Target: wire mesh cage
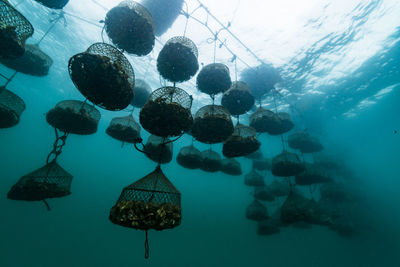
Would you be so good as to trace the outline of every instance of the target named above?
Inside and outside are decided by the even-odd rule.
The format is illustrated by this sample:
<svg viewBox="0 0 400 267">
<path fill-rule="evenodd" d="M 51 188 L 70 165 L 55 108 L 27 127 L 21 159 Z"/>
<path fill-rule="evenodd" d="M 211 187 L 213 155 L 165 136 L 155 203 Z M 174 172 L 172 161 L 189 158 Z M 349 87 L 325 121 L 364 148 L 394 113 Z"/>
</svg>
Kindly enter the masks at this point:
<svg viewBox="0 0 400 267">
<path fill-rule="evenodd" d="M 202 68 L 197 77 L 197 86 L 198 90 L 209 95 L 213 97 L 214 96 L 220 93 L 224 93 L 226 91 L 231 87 L 232 83 L 231 81 L 229 68 L 225 65 L 220 63 L 213 63 L 207 65 Z"/>
<path fill-rule="evenodd" d="M 296 184 L 299 185 L 308 185 L 325 183 L 332 182 L 333 180 L 323 168 L 317 164 L 311 164 L 307 163 L 309 164 L 305 164 L 305 168 L 304 172 L 300 173 L 301 174 L 296 175 L 295 180 Z"/>
<path fill-rule="evenodd" d="M 256 132 L 253 128 L 240 124 L 235 127 L 233 134 L 224 142 L 223 147 L 223 155 L 228 158 L 239 157 L 247 155 L 253 153 L 259 149 L 261 145 L 257 138 Z"/>
<path fill-rule="evenodd" d="M 26 106 L 24 102 L 20 97 L 8 90 L 4 87 L 0 87 L 0 128 L 9 128 L 14 126 L 18 124 L 20 117 Z"/>
<path fill-rule="evenodd" d="M 122 2 L 117 6 L 108 11 L 105 20 L 105 30 L 113 43 L 119 48 L 131 54 L 134 54 L 138 56 L 143 56 L 149 54 L 153 49 L 155 42 L 155 27 L 153 19 L 151 15 L 147 10 L 147 9 L 135 1 L 127 0 Z"/>
<path fill-rule="evenodd" d="M 172 160 L 173 154 L 173 144 L 168 138 L 158 137 L 160 136 L 151 135 L 148 139 L 144 148 L 144 151 L 147 157 L 153 161 L 160 164 L 164 164 L 168 163 Z"/>
<path fill-rule="evenodd" d="M 276 113 L 277 120 L 275 125 L 273 125 L 268 133 L 271 135 L 280 135 L 290 131 L 294 126 L 289 114 L 285 112 L 280 112 Z"/>
<path fill-rule="evenodd" d="M 16 200 L 35 201 L 44 200 L 50 198 L 57 198 L 66 196 L 71 194 L 70 190 L 73 176 L 66 171 L 54 161 L 37 170 L 22 177 L 10 190 L 7 196 L 9 199 Z"/>
<path fill-rule="evenodd" d="M 263 133 L 267 132 L 269 133 L 274 126 L 278 123 L 278 119 L 274 112 L 267 110 L 263 108 L 258 108 L 257 111 L 250 116 L 250 126 L 254 128 L 257 132 Z"/>
<path fill-rule="evenodd" d="M 299 174 L 305 170 L 305 167 L 303 162 L 302 162 L 297 154 L 286 151 L 283 151 L 283 152 L 276 156 L 272 159 L 272 168 L 271 170 L 273 175 L 281 177 L 284 177 L 295 176 Z"/>
<path fill-rule="evenodd" d="M 300 150 L 303 153 L 310 153 L 319 152 L 323 150 L 323 146 L 322 145 L 317 138 L 311 136 L 309 133 L 305 132 L 296 132 L 288 136 L 288 143 L 291 148 Z"/>
<path fill-rule="evenodd" d="M 270 219 L 266 219 L 268 220 L 264 220 L 258 221 L 257 232 L 258 235 L 263 236 L 271 235 L 280 233 L 280 231 L 278 223 L 274 223 L 276 222 Z"/>
<path fill-rule="evenodd" d="M 253 159 L 253 168 L 256 170 L 262 171 L 271 170 L 272 164 L 271 159 L 267 158 L 261 158 L 259 159 Z"/>
<path fill-rule="evenodd" d="M 93 134 L 97 131 L 98 125 L 101 115 L 99 111 L 94 107 L 84 102 L 76 100 L 65 100 L 57 103 L 55 107 L 49 111 L 46 115 L 46 119 L 49 124 L 55 128 L 67 133 L 70 133 L 82 135 L 88 135 Z"/>
<path fill-rule="evenodd" d="M 22 73 L 34 76 L 44 76 L 48 75 L 49 70 L 52 64 L 53 64 L 53 60 L 36 45 L 27 44 L 25 47 L 25 51 L 22 56 L 14 59 L 10 59 L 0 58 L 0 62 L 7 67 L 15 70 Z"/>
<path fill-rule="evenodd" d="M 193 118 L 191 113 L 192 97 L 185 91 L 179 88 L 166 86 L 168 87 L 163 87 L 156 90 L 151 94 L 147 103 L 143 107 L 140 112 L 140 122 L 144 129 L 153 134 L 161 137 L 176 136 L 182 135 L 186 131 L 190 129 L 193 123 Z"/>
<path fill-rule="evenodd" d="M 246 174 L 245 177 L 245 185 L 250 186 L 265 186 L 264 177 L 254 170 L 253 170 Z"/>
<path fill-rule="evenodd" d="M 256 186 L 254 189 L 254 198 L 260 201 L 266 201 L 271 202 L 275 200 L 275 196 L 272 190 L 266 186 Z"/>
<path fill-rule="evenodd" d="M 140 134 L 141 129 L 140 126 L 135 120 L 132 115 L 128 115 L 128 116 L 113 118 L 110 123 L 110 124 L 106 130 L 106 133 L 113 138 L 122 142 L 127 143 L 138 143 L 142 141 Z"/>
<path fill-rule="evenodd" d="M 208 172 L 216 172 L 220 170 L 221 170 L 222 160 L 221 161 L 221 156 L 216 152 L 210 149 L 201 152 L 202 160 L 202 164 L 200 168 L 202 170 Z"/>
<path fill-rule="evenodd" d="M 20 13 L 6 0 L 0 0 L 0 58 L 16 58 L 22 56 L 24 53 L 25 42 L 29 37 L 33 35 L 34 29 L 30 22 Z"/>
<path fill-rule="evenodd" d="M 157 59 L 157 69 L 163 78 L 168 80 L 172 82 L 183 82 L 188 80 L 195 75 L 199 68 L 198 61 L 198 51 L 196 46 L 194 42 L 187 38 L 182 36 L 177 36 L 168 40 L 160 52 Z"/>
<path fill-rule="evenodd" d="M 229 111 L 225 108 L 221 106 L 215 105 L 208 105 L 199 109 L 195 115 L 195 117 L 191 132 L 193 137 L 197 140 L 204 143 L 211 144 L 219 143 L 225 141 L 228 137 L 232 135 L 234 129 L 233 125 Z"/>
<path fill-rule="evenodd" d="M 250 88 L 246 83 L 238 81 L 239 82 L 233 82 L 229 90 L 224 93 L 221 100 L 221 105 L 228 109 L 232 115 L 240 115 L 244 114 L 250 110 L 253 106 L 255 102 L 254 96 L 252 94 Z"/>
<path fill-rule="evenodd" d="M 142 108 L 146 103 L 147 102 L 152 91 L 151 87 L 143 80 L 141 79 L 136 79 L 135 82 L 134 93 L 135 93 L 134 97 L 131 102 L 131 105 L 138 108 Z"/>
<path fill-rule="evenodd" d="M 95 43 L 88 48 L 86 52 L 75 55 L 69 60 L 69 73 L 72 80 L 76 87 L 85 97 L 96 105 L 108 110 L 121 110 L 127 107 L 131 102 L 134 95 L 135 77 L 133 69 L 126 57 L 117 49 L 109 44 L 101 43 Z"/>
<path fill-rule="evenodd" d="M 190 169 L 197 169 L 201 167 L 202 163 L 202 159 L 201 152 L 196 148 L 192 145 L 181 148 L 178 154 L 176 159 L 178 164 L 185 168 Z"/>
<path fill-rule="evenodd" d="M 109 219 L 114 223 L 126 227 L 143 230 L 147 230 L 151 229 L 158 230 L 163 230 L 173 228 L 179 226 L 181 222 L 181 194 L 167 178 L 158 166 L 153 172 L 130 185 L 124 188 L 117 202 L 112 208 L 110 212 Z"/>
<path fill-rule="evenodd" d="M 229 175 L 236 176 L 242 175 L 242 168 L 240 162 L 234 159 L 223 159 L 221 162 L 221 172 L 222 172 Z"/>
<path fill-rule="evenodd" d="M 56 9 L 61 9 L 65 7 L 68 4 L 69 0 L 35 0 L 35 1 L 40 3 L 45 6 L 49 8 Z"/>
<path fill-rule="evenodd" d="M 247 207 L 246 212 L 246 218 L 250 220 L 261 221 L 269 218 L 268 214 L 267 209 L 262 203 L 257 200 L 255 200 Z"/>
</svg>

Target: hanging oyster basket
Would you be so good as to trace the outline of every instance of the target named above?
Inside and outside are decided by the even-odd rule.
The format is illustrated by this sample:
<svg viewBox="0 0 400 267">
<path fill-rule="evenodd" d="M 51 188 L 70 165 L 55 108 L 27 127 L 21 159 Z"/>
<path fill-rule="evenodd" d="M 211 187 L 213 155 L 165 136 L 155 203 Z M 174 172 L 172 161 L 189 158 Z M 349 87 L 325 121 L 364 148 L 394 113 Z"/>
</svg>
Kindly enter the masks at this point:
<svg viewBox="0 0 400 267">
<path fill-rule="evenodd" d="M 176 87 L 171 87 L 163 87 L 156 90 L 151 94 L 147 103 L 143 107 L 140 112 L 140 123 L 143 127 L 145 129 L 152 134 L 163 137 L 175 136 L 179 136 L 190 129 L 193 123 L 193 118 L 191 113 L 192 97 L 185 91 Z"/>
<path fill-rule="evenodd" d="M 20 13 L 6 0 L 0 0 L 0 58 L 17 58 L 23 55 L 25 50 L 24 48 L 26 39 L 27 39 L 33 35 L 34 29 L 31 23 Z"/>
<path fill-rule="evenodd" d="M 270 202 L 275 200 L 275 196 L 273 191 L 269 187 L 263 186 L 258 186 L 254 188 L 254 198 L 260 201 L 270 201 Z"/>
<path fill-rule="evenodd" d="M 331 177 L 329 177 L 327 173 L 322 167 L 318 166 L 318 164 L 305 164 L 305 168 L 304 172 L 300 173 L 301 174 L 296 175 L 295 180 L 296 184 L 299 185 L 310 185 L 315 184 L 328 183 L 333 181 Z"/>
<path fill-rule="evenodd" d="M 202 163 L 202 159 L 201 152 L 196 148 L 192 145 L 190 146 L 182 147 L 178 154 L 176 160 L 178 164 L 185 168 L 190 169 L 197 169 L 201 167 Z"/>
<path fill-rule="evenodd" d="M 288 136 L 288 143 L 291 148 L 300 150 L 303 153 L 311 153 L 318 152 L 324 149 L 323 148 L 323 147 L 319 140 L 312 136 L 306 132 L 296 132 Z"/>
<path fill-rule="evenodd" d="M 126 57 L 117 49 L 109 44 L 101 43 L 95 43 L 88 48 L 86 52 L 75 55 L 69 61 L 69 73 L 72 80 L 79 91 L 90 101 L 103 108 L 111 111 L 125 109 L 131 102 L 134 95 L 135 77 L 133 69 Z"/>
<path fill-rule="evenodd" d="M 106 14 L 105 23 L 105 30 L 110 39 L 118 48 L 123 50 L 130 54 L 134 54 L 138 56 L 143 56 L 149 54 L 153 49 L 155 42 L 155 28 L 153 18 L 146 8 L 134 1 L 128 0 L 121 2 L 119 5 L 113 8 Z"/>
<path fill-rule="evenodd" d="M 221 166 L 222 162 L 221 157 L 218 153 L 210 149 L 202 152 L 201 151 L 202 160 L 202 164 L 200 168 L 202 170 L 208 172 L 216 172 L 220 170 L 221 170 Z"/>
<path fill-rule="evenodd" d="M 122 142 L 127 143 L 140 143 L 142 140 L 140 134 L 140 130 L 141 132 L 140 126 L 135 120 L 132 115 L 128 115 L 123 117 L 113 118 L 109 126 L 106 130 L 106 133 L 113 138 Z"/>
<path fill-rule="evenodd" d="M 244 114 L 250 110 L 254 105 L 255 101 L 254 97 L 251 92 L 250 87 L 246 83 L 242 82 L 234 82 L 229 90 L 224 93 L 221 100 L 221 105 L 228 109 L 231 115 L 240 115 Z"/>
<path fill-rule="evenodd" d="M 152 91 L 151 87 L 143 80 L 139 79 L 136 79 L 135 82 L 135 86 L 134 90 L 135 94 L 134 97 L 131 102 L 131 105 L 137 108 L 142 108 L 146 103 L 147 102 Z"/>
<path fill-rule="evenodd" d="M 196 46 L 193 41 L 185 37 L 181 36 L 177 36 L 172 38 L 168 40 L 160 52 L 157 61 L 157 69 L 163 78 L 168 80 L 172 82 L 183 82 L 188 80 L 195 75 L 199 68 L 198 61 L 198 51 Z"/>
<path fill-rule="evenodd" d="M 84 102 L 76 100 L 65 100 L 57 103 L 55 107 L 49 111 L 46 115 L 46 119 L 49 124 L 63 132 L 82 135 L 87 135 L 94 134 L 97 130 L 99 121 L 101 116 L 99 111 L 94 107 Z"/>
<path fill-rule="evenodd" d="M 9 128 L 14 126 L 18 124 L 20 117 L 22 113 L 25 109 L 25 103 L 20 97 L 8 90 L 3 87 L 0 87 L 0 128 Z"/>
<path fill-rule="evenodd" d="M 280 135 L 290 131 L 294 126 L 294 123 L 292 122 L 289 114 L 285 112 L 280 112 L 276 113 L 276 115 L 277 119 L 275 124 L 273 124 L 271 128 L 268 132 L 271 135 Z"/>
<path fill-rule="evenodd" d="M 246 212 L 246 218 L 250 220 L 260 221 L 269 218 L 268 214 L 267 209 L 262 203 L 257 200 L 255 200 L 247 207 Z"/>
<path fill-rule="evenodd" d="M 264 177 L 259 174 L 259 173 L 254 170 L 253 170 L 246 174 L 245 177 L 245 185 L 250 186 L 265 186 Z"/>
<path fill-rule="evenodd" d="M 171 162 L 173 155 L 173 144 L 169 139 L 153 135 L 151 135 L 148 139 L 145 146 L 144 147 L 144 151 L 147 157 L 153 161 L 160 164 L 165 164 Z"/>
<path fill-rule="evenodd" d="M 220 93 L 224 93 L 226 91 L 230 88 L 232 84 L 230 76 L 229 68 L 225 65 L 220 63 L 214 63 L 206 65 L 202 68 L 197 77 L 197 86 L 198 90 L 211 96 L 212 97 Z"/>
<path fill-rule="evenodd" d="M 234 159 L 223 159 L 221 162 L 221 172 L 222 172 L 229 175 L 236 176 L 242 175 L 242 170 L 240 162 Z"/>
<path fill-rule="evenodd" d="M 224 142 L 223 149 L 223 155 L 228 158 L 239 157 L 248 155 L 253 153 L 259 149 L 261 145 L 256 136 L 256 132 L 253 128 L 239 124 L 235 128 L 233 134 Z"/>
<path fill-rule="evenodd" d="M 303 172 L 305 169 L 304 163 L 302 162 L 297 154 L 286 151 L 283 151 L 282 153 L 276 156 L 272 159 L 272 168 L 271 170 L 273 175 L 281 177 L 284 177 L 295 176 Z"/>
<path fill-rule="evenodd" d="M 45 6 L 52 9 L 62 9 L 68 4 L 69 0 L 35 0 L 35 1 L 40 3 Z"/>
<path fill-rule="evenodd" d="M 250 126 L 254 128 L 257 132 L 263 133 L 267 132 L 269 133 L 273 127 L 279 123 L 279 120 L 275 113 L 269 110 L 267 110 L 263 108 L 259 108 L 257 111 L 250 116 Z"/>
</svg>

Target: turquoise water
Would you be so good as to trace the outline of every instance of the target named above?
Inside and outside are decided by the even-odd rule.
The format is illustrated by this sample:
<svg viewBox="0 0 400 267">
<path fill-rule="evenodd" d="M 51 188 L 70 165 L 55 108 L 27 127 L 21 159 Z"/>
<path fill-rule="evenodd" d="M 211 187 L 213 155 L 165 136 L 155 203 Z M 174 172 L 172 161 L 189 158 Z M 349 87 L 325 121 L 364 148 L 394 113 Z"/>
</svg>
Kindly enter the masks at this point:
<svg viewBox="0 0 400 267">
<path fill-rule="evenodd" d="M 48 200 L 52 210 L 48 212 L 42 202 L 9 201 L 6 196 L 11 186 L 22 176 L 43 165 L 54 140 L 54 131 L 46 122 L 45 115 L 57 102 L 67 99 L 84 99 L 70 80 L 67 70 L 67 61 L 72 55 L 84 51 L 90 44 L 101 40 L 101 20 L 107 12 L 90 0 L 85 3 L 71 0 L 65 9 L 65 24 L 61 21 L 39 46 L 54 59 L 54 63 L 48 76 L 41 78 L 18 74 L 7 88 L 24 99 L 27 107 L 16 127 L 0 130 L 0 205 L 2 212 L 0 220 L 0 266 L 249 266 L 400 266 L 398 252 L 400 248 L 399 177 L 400 134 L 394 132 L 400 130 L 399 103 L 400 64 L 399 19 L 394 14 L 400 10 L 397 1 L 345 1 L 316 3 L 309 1 L 314 7 L 303 13 L 305 35 L 312 33 L 307 43 L 286 28 L 279 37 L 287 53 L 269 55 L 267 50 L 274 51 L 279 41 L 267 41 L 257 36 L 267 25 L 254 25 L 253 32 L 246 31 L 244 4 L 241 0 L 221 11 L 212 1 L 204 2 L 222 18 L 234 16 L 232 30 L 262 58 L 271 62 L 280 70 L 283 80 L 284 99 L 279 101 L 280 109 L 291 112 L 297 130 L 307 128 L 324 143 L 326 153 L 333 155 L 350 169 L 366 199 L 361 205 L 366 207 L 368 216 L 360 235 L 348 238 L 320 226 L 305 229 L 283 227 L 278 235 L 258 236 L 256 230 L 256 223 L 245 218 L 246 208 L 253 199 L 251 188 L 244 186 L 243 176 L 234 177 L 219 173 L 185 170 L 174 161 L 162 167 L 166 175 L 182 193 L 182 224 L 177 228 L 160 232 L 149 231 L 150 259 L 144 260 L 144 232 L 125 228 L 112 224 L 107 218 L 123 187 L 152 172 L 157 165 L 129 145 L 121 147 L 121 143 L 110 138 L 104 133 L 111 119 L 128 113 L 101 110 L 102 115 L 97 133 L 90 136 L 69 135 L 65 148 L 58 162 L 74 176 L 71 196 Z M 162 85 L 155 69 L 155 59 L 163 43 L 171 36 L 182 34 L 185 21 L 181 16 L 169 32 L 161 36 L 153 52 L 145 58 L 129 57 L 138 78 L 145 78 L 154 90 Z M 9 1 L 14 4 L 21 2 L 18 8 L 34 25 L 35 35 L 27 43 L 36 43 L 50 25 L 49 18 L 56 17 L 52 12 L 33 1 Z M 206 41 L 207 33 L 190 21 L 187 34 L 199 46 L 200 62 L 211 62 L 212 48 Z M 260 138 L 264 155 L 272 158 L 282 150 L 280 138 L 262 134 Z M 196 98 L 191 112 L 210 102 L 208 98 L 196 91 L 193 80 L 181 85 Z M 246 61 L 257 64 L 237 43 L 228 38 L 228 44 Z M 185 135 L 174 146 L 174 158 L 181 147 L 191 144 L 191 138 Z M 230 66 L 232 79 L 234 67 L 228 54 L 221 49 L 217 57 Z M 244 174 L 252 169 L 249 159 L 240 159 Z M 0 64 L 0 73 L 9 77 L 14 72 Z M 109 9 L 119 1 L 98 1 Z M 267 205 L 271 213 L 284 199 Z M 275 28 L 271 26 L 271 31 L 266 31 L 265 36 L 273 36 Z M 210 147 L 196 142 L 200 151 Z M 189 8 L 196 7 L 196 1 L 188 1 Z M 288 10 L 295 4 L 284 0 Z M 214 145 L 213 149 L 220 152 L 222 145 Z M 336 20 L 344 22 L 333 30 Z M 247 66 L 238 62 L 239 72 Z M 268 106 L 272 104 L 267 97 L 263 105 Z M 69 14 L 71 13 L 92 23 L 85 22 Z M 135 110 L 134 117 L 138 118 L 139 110 Z M 272 180 L 271 174 L 267 174 L 267 181 Z M 148 134 L 144 132 L 142 138 L 147 139 Z"/>
</svg>

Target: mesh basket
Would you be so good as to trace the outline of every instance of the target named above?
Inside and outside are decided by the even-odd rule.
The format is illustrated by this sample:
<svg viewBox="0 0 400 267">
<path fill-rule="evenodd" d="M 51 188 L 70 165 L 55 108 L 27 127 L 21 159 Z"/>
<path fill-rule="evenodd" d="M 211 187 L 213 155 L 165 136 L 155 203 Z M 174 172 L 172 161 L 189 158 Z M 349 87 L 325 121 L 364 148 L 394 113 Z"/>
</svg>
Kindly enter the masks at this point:
<svg viewBox="0 0 400 267">
<path fill-rule="evenodd" d="M 34 29 L 30 22 L 20 13 L 6 0 L 0 0 L 0 58 L 16 58 L 22 56 L 24 53 L 24 48 L 26 39 L 33 35 Z"/>
<path fill-rule="evenodd" d="M 198 51 L 196 45 L 189 39 L 185 37 L 181 36 L 177 36 L 169 39 L 160 52 L 157 59 L 157 68 L 162 77 L 172 82 L 181 82 L 189 80 L 193 76 L 195 75 L 199 68 L 198 61 Z"/>
<path fill-rule="evenodd" d="M 228 158 L 245 156 L 255 152 L 260 148 L 261 144 L 257 139 L 256 132 L 253 128 L 239 124 L 235 128 L 233 133 L 225 142 L 223 146 L 223 155 Z"/>
<path fill-rule="evenodd" d="M 257 200 L 255 200 L 247 207 L 246 212 L 246 218 L 250 220 L 260 221 L 269 218 L 268 214 L 267 209 L 262 203 Z"/>
<path fill-rule="evenodd" d="M 148 101 L 140 111 L 140 122 L 144 129 L 155 135 L 164 137 L 173 136 L 178 136 L 189 130 L 192 125 L 193 121 L 191 112 L 192 98 L 187 92 L 179 88 L 173 87 L 163 87 L 154 91 L 150 96 Z"/>
<path fill-rule="evenodd" d="M 306 163 L 304 172 L 300 173 L 301 174 L 296 175 L 295 180 L 297 185 L 308 185 L 324 183 L 333 182 L 332 178 L 330 178 L 325 170 L 316 164 L 307 164 Z"/>
<path fill-rule="evenodd" d="M 215 105 L 208 105 L 199 109 L 196 114 L 194 122 L 192 128 L 192 136 L 197 140 L 204 143 L 211 144 L 219 143 L 225 141 L 228 137 L 232 135 L 234 129 L 230 114 L 228 110 L 221 106 Z"/>
<path fill-rule="evenodd" d="M 49 8 L 56 9 L 61 9 L 65 7 L 68 4 L 69 0 L 34 0 Z"/>
<path fill-rule="evenodd" d="M 20 97 L 8 90 L 3 87 L 0 87 L 0 128 L 9 128 L 18 124 L 20 117 L 22 113 L 25 109 L 25 103 Z"/>
<path fill-rule="evenodd" d="M 197 169 L 201 167 L 202 163 L 202 159 L 201 152 L 196 148 L 192 145 L 191 146 L 187 146 L 182 148 L 181 149 L 177 156 L 176 160 L 177 160 L 178 164 L 185 168 L 190 169 Z"/>
<path fill-rule="evenodd" d="M 4 59 L 0 58 L 0 62 L 7 67 L 15 70 L 22 73 L 35 76 L 46 76 L 48 73 L 50 68 L 54 61 L 46 54 L 36 45 L 27 44 L 25 47 L 25 52 L 22 56 L 15 59 Z"/>
<path fill-rule="evenodd" d="M 271 170 L 271 164 L 272 166 L 271 159 L 266 158 L 263 158 L 259 159 L 254 159 L 253 162 L 253 168 L 260 171 Z"/>
<path fill-rule="evenodd" d="M 97 132 L 98 124 L 101 116 L 99 111 L 92 106 L 84 102 L 76 100 L 68 100 L 60 102 L 52 109 L 47 113 L 46 118 L 47 122 L 52 126 L 64 132 L 82 135 L 89 135 Z"/>
<path fill-rule="evenodd" d="M 272 220 L 268 219 L 266 220 L 258 221 L 258 225 L 257 232 L 258 235 L 263 236 L 271 235 L 280 233 L 279 225 Z"/>
<path fill-rule="evenodd" d="M 124 188 L 116 204 L 112 207 L 109 218 L 114 223 L 126 227 L 143 230 L 153 229 L 156 230 L 163 230 L 173 228 L 180 225 L 181 221 L 181 194 L 167 178 L 158 166 L 156 170 L 132 184 Z"/>
<path fill-rule="evenodd" d="M 54 161 L 33 172 L 22 177 L 11 189 L 8 193 L 8 198 L 11 199 L 16 200 L 35 201 L 44 200 L 48 198 L 54 198 L 63 197 L 71 194 L 70 189 L 73 177 L 72 175 L 67 172 Z"/>
<path fill-rule="evenodd" d="M 254 188 L 254 198 L 260 201 L 267 201 L 271 202 L 275 200 L 275 196 L 272 190 L 269 188 L 265 186 L 258 186 Z"/>
<path fill-rule="evenodd" d="M 211 150 L 212 149 L 208 150 L 201 152 L 202 160 L 201 170 L 208 172 L 216 172 L 220 170 L 221 170 L 222 160 L 221 162 L 221 157 L 217 152 L 213 151 Z"/>
<path fill-rule="evenodd" d="M 278 197 L 288 196 L 290 192 L 290 185 L 286 182 L 274 180 L 269 186 L 269 188 L 277 198 Z"/>
<path fill-rule="evenodd" d="M 277 124 L 272 127 L 268 133 L 271 135 L 280 135 L 287 132 L 291 130 L 294 126 L 293 122 L 292 122 L 289 114 L 284 112 L 278 112 L 276 115 L 278 119 L 277 122 Z"/>
<path fill-rule="evenodd" d="M 264 177 L 260 175 L 260 174 L 253 170 L 246 174 L 245 177 L 245 185 L 250 186 L 265 186 Z"/>
<path fill-rule="evenodd" d="M 303 153 L 312 153 L 321 151 L 323 148 L 322 144 L 315 138 L 306 132 L 297 132 L 288 136 L 288 143 L 291 148 L 300 150 Z"/>
<path fill-rule="evenodd" d="M 229 175 L 236 176 L 242 175 L 242 170 L 240 162 L 234 159 L 223 159 L 221 162 L 221 172 L 225 173 Z"/>
<path fill-rule="evenodd" d="M 169 163 L 172 159 L 173 153 L 173 144 L 169 139 L 153 135 L 151 135 L 148 139 L 144 149 L 145 153 L 146 151 L 146 156 L 153 161 L 158 163 L 163 164 Z"/>
<path fill-rule="evenodd" d="M 128 143 L 138 143 L 142 141 L 140 134 L 140 126 L 135 120 L 132 115 L 128 115 L 123 117 L 113 118 L 109 126 L 106 130 L 106 133 L 113 138 L 120 141 Z"/>
<path fill-rule="evenodd" d="M 135 81 L 135 85 L 134 90 L 135 94 L 134 97 L 131 102 L 131 105 L 138 108 L 142 108 L 148 100 L 150 95 L 152 91 L 151 87 L 143 80 L 140 79 L 136 79 Z"/>
<path fill-rule="evenodd" d="M 246 69 L 241 72 L 241 79 L 247 83 L 250 87 L 253 94 L 255 98 L 260 99 L 274 88 L 275 84 L 281 80 L 280 74 L 272 65 L 266 64 L 262 64 L 258 66 Z"/>
<path fill-rule="evenodd" d="M 278 123 L 278 119 L 274 112 L 261 108 L 259 108 L 256 112 L 251 115 L 250 120 L 250 126 L 254 128 L 256 131 L 261 133 L 270 132 L 273 127 Z"/>
<path fill-rule="evenodd" d="M 220 63 L 212 63 L 214 64 L 209 64 L 203 67 L 199 73 L 197 77 L 197 86 L 198 90 L 211 96 L 226 92 L 230 88 L 232 84 L 230 76 L 229 68 L 225 65 Z"/>
<path fill-rule="evenodd" d="M 95 43 L 88 48 L 86 52 L 75 55 L 69 61 L 69 73 L 72 80 L 78 89 L 88 100 L 101 107 L 108 110 L 121 110 L 127 107 L 131 102 L 134 95 L 133 89 L 135 85 L 135 78 L 133 69 L 126 57 L 113 46 L 103 43 Z"/>
<path fill-rule="evenodd" d="M 136 2 L 129 0 L 121 2 L 119 5 L 113 8 L 106 14 L 105 23 L 105 29 L 112 42 L 119 48 L 129 53 L 141 56 L 149 54 L 153 49 L 155 42 L 155 28 L 153 19 L 150 13 L 141 5 Z"/>
<path fill-rule="evenodd" d="M 253 106 L 255 102 L 254 96 L 252 94 L 250 88 L 246 83 L 242 82 L 234 82 L 229 90 L 224 93 L 221 101 L 221 105 L 227 108 L 232 115 L 240 115 L 244 114 L 250 110 Z"/>
<path fill-rule="evenodd" d="M 283 177 L 295 176 L 299 174 L 304 171 L 305 168 L 298 155 L 290 152 L 284 151 L 282 153 L 276 156 L 272 159 L 272 170 L 271 170 L 273 175 Z"/>
</svg>

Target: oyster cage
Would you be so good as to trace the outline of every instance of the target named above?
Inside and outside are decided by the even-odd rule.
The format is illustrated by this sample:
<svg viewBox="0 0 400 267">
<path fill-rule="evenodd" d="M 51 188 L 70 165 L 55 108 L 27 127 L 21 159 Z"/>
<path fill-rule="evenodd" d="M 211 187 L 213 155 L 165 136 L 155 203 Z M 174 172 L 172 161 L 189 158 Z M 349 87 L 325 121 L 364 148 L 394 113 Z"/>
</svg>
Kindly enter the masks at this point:
<svg viewBox="0 0 400 267">
<path fill-rule="evenodd" d="M 153 161 L 160 164 L 164 164 L 168 163 L 172 160 L 173 154 L 173 143 L 169 139 L 153 135 L 151 135 L 148 139 L 145 146 L 144 147 L 144 151 L 147 157 Z"/>
<path fill-rule="evenodd" d="M 9 128 L 15 126 L 19 121 L 20 117 L 22 113 L 25 109 L 25 103 L 20 97 L 8 90 L 3 87 L 0 87 L 0 128 Z"/>
<path fill-rule="evenodd" d="M 182 147 L 178 154 L 176 158 L 177 163 L 183 167 L 189 169 L 197 169 L 201 167 L 202 163 L 202 159 L 201 152 L 196 148 L 192 145 L 190 146 Z"/>
<path fill-rule="evenodd" d="M 106 133 L 113 138 L 120 141 L 128 143 L 138 143 L 142 141 L 140 134 L 141 128 L 140 130 L 140 125 L 136 122 L 132 115 L 128 115 L 123 117 L 113 118 L 109 126 L 106 130 Z"/>
<path fill-rule="evenodd" d="M 235 128 L 233 134 L 224 142 L 223 147 L 223 155 L 228 158 L 239 157 L 251 154 L 258 150 L 262 144 L 258 140 L 256 135 L 256 131 L 252 128 L 244 125 L 238 124 Z"/>
<path fill-rule="evenodd" d="M 221 101 L 221 105 L 228 109 L 232 115 L 240 115 L 244 114 L 250 110 L 253 106 L 255 102 L 254 96 L 252 94 L 250 88 L 246 83 L 242 82 L 233 82 L 231 88 L 223 94 Z"/>
<path fill-rule="evenodd" d="M 283 151 L 283 152 L 276 156 L 272 159 L 272 168 L 271 170 L 273 175 L 281 177 L 284 177 L 295 176 L 301 173 L 305 170 L 305 166 L 303 162 L 302 162 L 297 154 L 286 151 Z"/>
<path fill-rule="evenodd" d="M 206 65 L 202 68 L 197 77 L 197 86 L 198 90 L 211 96 L 212 97 L 220 93 L 224 93 L 226 91 L 230 88 L 232 84 L 230 76 L 229 68 L 225 65 L 220 63 L 214 63 Z"/>
<path fill-rule="evenodd" d="M 34 1 L 38 2 L 43 5 L 49 8 L 56 9 L 61 9 L 65 7 L 68 4 L 69 0 L 36 0 Z"/>
</svg>

